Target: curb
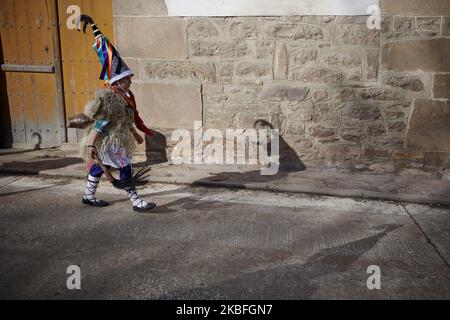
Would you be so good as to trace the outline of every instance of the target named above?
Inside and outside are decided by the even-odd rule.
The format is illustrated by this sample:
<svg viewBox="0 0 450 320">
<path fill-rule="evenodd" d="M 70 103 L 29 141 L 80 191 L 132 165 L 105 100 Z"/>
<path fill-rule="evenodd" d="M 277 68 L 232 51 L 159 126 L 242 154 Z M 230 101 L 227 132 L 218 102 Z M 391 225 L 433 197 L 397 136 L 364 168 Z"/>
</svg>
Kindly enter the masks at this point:
<svg viewBox="0 0 450 320">
<path fill-rule="evenodd" d="M 276 185 L 268 183 L 250 183 L 230 181 L 215 181 L 211 180 L 207 177 L 196 180 L 190 178 L 173 176 L 149 176 L 148 182 L 208 187 L 255 190 L 303 194 L 319 196 L 344 197 L 350 198 L 402 202 L 422 204 L 435 204 L 439 205 L 450 206 L 450 199 L 442 199 L 426 197 L 422 197 L 419 195 L 401 195 L 383 194 L 375 192 L 360 190 L 346 190 L 323 188 L 312 188 L 301 186 L 288 186 Z M 0 173 L 20 175 L 36 175 L 46 177 L 60 177 L 80 179 L 85 179 L 85 177 L 80 175 L 70 174 L 59 175 L 42 172 L 31 169 L 23 169 L 1 168 Z"/>
</svg>

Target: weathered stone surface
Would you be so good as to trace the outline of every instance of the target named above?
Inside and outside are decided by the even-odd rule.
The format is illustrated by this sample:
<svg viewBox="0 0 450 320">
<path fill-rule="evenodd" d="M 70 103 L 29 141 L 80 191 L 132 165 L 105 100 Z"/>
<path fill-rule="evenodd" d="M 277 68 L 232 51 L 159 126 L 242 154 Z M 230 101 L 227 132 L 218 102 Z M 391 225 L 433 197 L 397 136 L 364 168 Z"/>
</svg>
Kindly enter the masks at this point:
<svg viewBox="0 0 450 320">
<path fill-rule="evenodd" d="M 380 40 L 380 34 L 378 30 L 374 29 L 372 30 L 367 27 L 366 23 L 362 24 L 338 24 L 336 25 L 333 37 L 333 43 L 337 45 L 350 45 L 373 46 L 379 46 Z"/>
<path fill-rule="evenodd" d="M 404 112 L 400 111 L 387 111 L 383 113 L 386 120 L 393 120 L 404 119 L 406 115 L 405 114 Z"/>
<path fill-rule="evenodd" d="M 323 30 L 318 26 L 309 25 L 305 24 L 291 23 L 280 23 L 278 24 L 264 24 L 263 29 L 265 38 L 281 39 L 302 40 L 319 40 L 324 38 Z"/>
<path fill-rule="evenodd" d="M 429 30 L 440 31 L 441 27 L 441 17 L 417 17 L 417 29 L 420 30 Z"/>
<path fill-rule="evenodd" d="M 252 53 L 252 49 L 246 41 L 233 40 L 223 41 L 213 40 L 215 41 L 201 40 L 193 40 L 189 41 L 190 53 L 192 57 L 208 57 L 231 58 L 235 58 L 248 56 Z"/>
<path fill-rule="evenodd" d="M 401 133 L 404 132 L 407 127 L 407 125 L 402 121 L 396 121 L 398 122 L 388 123 L 387 125 L 388 131 L 391 132 Z"/>
<path fill-rule="evenodd" d="M 297 116 L 294 116 L 289 118 L 286 125 L 285 134 L 299 136 L 301 136 L 305 134 L 305 127 L 304 123 L 299 121 L 300 120 L 295 117 Z"/>
<path fill-rule="evenodd" d="M 308 127 L 308 135 L 319 138 L 326 138 L 332 136 L 333 136 L 336 134 L 336 130 L 334 128 L 330 128 L 319 125 L 313 125 Z"/>
<path fill-rule="evenodd" d="M 216 37 L 220 35 L 219 29 L 216 26 L 210 19 L 206 18 L 188 18 L 187 21 L 187 28 L 189 39 L 193 39 L 212 38 Z"/>
<path fill-rule="evenodd" d="M 422 81 L 420 77 L 413 76 L 395 75 L 385 75 L 383 78 L 383 83 L 386 84 L 396 87 L 398 87 L 416 92 L 423 91 L 424 89 L 424 84 Z"/>
<path fill-rule="evenodd" d="M 365 56 L 364 79 L 367 81 L 375 81 L 378 79 L 379 61 L 379 50 L 377 49 L 369 49 L 365 51 Z"/>
<path fill-rule="evenodd" d="M 347 120 L 343 122 L 341 127 L 339 131 L 339 136 L 344 140 L 352 142 L 360 142 L 364 137 L 364 126 L 362 122 L 360 121 L 349 121 Z"/>
<path fill-rule="evenodd" d="M 419 40 L 433 38 L 439 35 L 439 31 L 406 31 L 402 32 L 398 32 L 388 33 L 382 35 L 382 40 L 385 42 L 390 42 L 404 40 Z"/>
<path fill-rule="evenodd" d="M 255 39 L 259 38 L 260 34 L 258 19 L 257 17 L 218 17 L 216 18 L 211 18 L 211 20 L 214 24 L 218 26 L 222 33 L 223 37 L 231 39 Z"/>
<path fill-rule="evenodd" d="M 286 80 L 288 76 L 289 59 L 288 56 L 287 49 L 285 44 L 281 44 L 278 48 L 276 52 L 273 70 L 275 80 Z"/>
<path fill-rule="evenodd" d="M 200 89 L 201 85 L 174 84 L 160 83 L 134 83 L 133 88 L 139 108 L 139 112 L 143 119 L 150 127 L 163 128 L 184 128 L 188 129 L 193 128 L 194 121 L 202 121 L 202 102 Z"/>
<path fill-rule="evenodd" d="M 433 97 L 436 98 L 450 99 L 450 74 L 437 74 L 433 76 Z"/>
<path fill-rule="evenodd" d="M 334 90 L 333 95 L 332 97 L 334 101 L 339 102 L 344 102 L 354 100 L 355 96 L 355 89 L 353 88 L 338 88 Z"/>
<path fill-rule="evenodd" d="M 423 151 L 430 151 L 434 152 L 441 151 L 450 151 L 450 101 L 440 101 L 434 100 L 416 99 L 414 109 L 409 125 L 409 129 L 407 135 L 407 146 L 413 148 L 417 148 Z"/>
<path fill-rule="evenodd" d="M 256 59 L 271 59 L 273 55 L 274 49 L 274 42 L 272 41 L 254 41 L 253 44 Z"/>
<path fill-rule="evenodd" d="M 164 0 L 113 0 L 113 13 L 116 17 L 118 15 L 131 16 L 167 16 L 168 14 L 166 6 Z"/>
<path fill-rule="evenodd" d="M 314 106 L 311 100 L 307 100 L 305 101 L 291 101 L 283 102 L 281 105 L 282 112 L 289 117 L 294 113 L 296 114 L 296 118 L 302 121 L 315 121 L 319 119 L 319 115 Z"/>
<path fill-rule="evenodd" d="M 300 101 L 305 100 L 308 96 L 309 92 L 309 88 L 305 87 L 292 86 L 286 85 L 271 85 L 273 86 L 264 87 L 260 93 L 259 98 L 264 100 L 279 101 Z"/>
<path fill-rule="evenodd" d="M 217 62 L 216 65 L 216 69 L 219 81 L 222 82 L 232 82 L 232 80 L 234 72 L 234 64 L 229 62 Z"/>
<path fill-rule="evenodd" d="M 435 0 L 431 1 L 425 0 L 398 0 L 394 1 L 390 0 L 381 0 L 381 4 L 382 14 L 390 15 L 411 16 L 439 16 L 450 15 L 450 2 L 447 0 Z"/>
<path fill-rule="evenodd" d="M 441 72 L 450 72 L 450 55 L 447 53 L 450 52 L 450 39 L 444 38 L 438 38 L 434 39 L 413 41 L 408 41 L 396 43 L 388 43 L 384 45 L 382 52 L 382 63 L 385 69 L 395 71 L 410 71 Z"/>
<path fill-rule="evenodd" d="M 379 122 L 377 123 L 371 123 L 367 124 L 366 130 L 366 134 L 367 134 L 370 136 L 375 137 L 383 135 L 386 131 L 385 125 L 383 123 Z"/>
<path fill-rule="evenodd" d="M 301 49 L 296 51 L 292 53 L 292 57 L 294 65 L 300 67 L 304 66 L 307 63 L 315 61 L 317 56 L 318 50 L 314 48 L 304 48 L 306 49 Z"/>
<path fill-rule="evenodd" d="M 380 159 L 389 158 L 390 154 L 390 151 L 385 149 L 382 149 L 367 148 L 363 149 L 363 158 L 367 160 Z M 372 170 L 376 167 L 372 167 L 370 170 Z"/>
<path fill-rule="evenodd" d="M 202 93 L 203 95 L 212 94 L 218 94 L 223 93 L 223 85 L 221 84 L 205 84 L 203 85 L 202 86 Z"/>
<path fill-rule="evenodd" d="M 424 155 L 424 164 L 426 167 L 445 168 L 449 168 L 450 160 L 450 153 L 448 152 L 426 152 Z"/>
<path fill-rule="evenodd" d="M 348 68 L 352 68 L 361 66 L 361 55 L 359 51 L 352 50 L 334 49 L 329 49 L 327 50 L 321 50 L 320 55 L 320 61 L 327 65 L 331 67 Z"/>
<path fill-rule="evenodd" d="M 158 60 L 141 60 L 141 63 L 143 71 L 143 80 L 191 80 L 206 83 L 216 82 L 216 76 L 214 66 L 212 62 L 202 62 L 189 60 L 175 61 L 168 60 L 164 61 Z"/>
<path fill-rule="evenodd" d="M 319 158 L 326 159 L 331 161 L 335 161 L 354 160 L 361 158 L 362 152 L 360 145 L 349 144 L 337 144 L 333 145 L 321 145 L 319 148 Z"/>
<path fill-rule="evenodd" d="M 394 17 L 394 31 L 398 32 L 401 31 L 403 32 L 408 31 L 412 31 L 416 30 L 416 28 L 415 17 Z"/>
<path fill-rule="evenodd" d="M 224 85 L 224 93 L 231 96 L 235 102 L 240 103 L 246 103 L 251 104 L 256 103 L 256 99 L 258 95 L 259 86 L 251 84 L 236 84 L 232 85 Z"/>
<path fill-rule="evenodd" d="M 369 120 L 373 121 L 379 119 L 381 116 L 381 112 L 378 106 L 374 104 L 359 102 L 351 102 L 346 104 L 344 111 L 344 117 L 346 117 L 361 120 Z"/>
<path fill-rule="evenodd" d="M 420 160 L 424 159 L 425 156 L 423 152 L 412 151 L 402 150 L 394 150 L 392 154 L 392 158 L 396 160 Z"/>
<path fill-rule="evenodd" d="M 302 81 L 307 83 L 328 84 L 333 84 L 340 85 L 344 79 L 342 72 L 323 66 L 317 65 L 312 66 L 303 68 L 293 73 L 293 79 L 297 81 Z"/>
<path fill-rule="evenodd" d="M 327 89 L 315 89 L 312 94 L 312 98 L 314 101 L 315 102 L 321 102 L 330 100 L 330 95 Z"/>
<path fill-rule="evenodd" d="M 263 61 L 242 61 L 244 62 L 237 63 L 235 69 L 234 73 L 235 77 L 243 78 L 248 80 L 249 79 L 272 79 L 272 72 L 271 68 L 267 62 Z"/>
<path fill-rule="evenodd" d="M 360 98 L 364 100 L 387 101 L 395 101 L 401 99 L 402 97 L 401 93 L 399 91 L 392 89 L 388 87 L 371 87 L 369 88 L 364 88 L 360 90 Z"/>
<path fill-rule="evenodd" d="M 442 24 L 442 35 L 445 36 L 450 36 L 450 17 L 444 17 Z"/>
<path fill-rule="evenodd" d="M 183 59 L 188 58 L 188 50 L 185 26 L 183 19 L 177 18 L 152 18 L 130 17 L 115 17 L 115 24 L 117 47 L 123 57 L 151 58 L 162 59 Z"/>
</svg>

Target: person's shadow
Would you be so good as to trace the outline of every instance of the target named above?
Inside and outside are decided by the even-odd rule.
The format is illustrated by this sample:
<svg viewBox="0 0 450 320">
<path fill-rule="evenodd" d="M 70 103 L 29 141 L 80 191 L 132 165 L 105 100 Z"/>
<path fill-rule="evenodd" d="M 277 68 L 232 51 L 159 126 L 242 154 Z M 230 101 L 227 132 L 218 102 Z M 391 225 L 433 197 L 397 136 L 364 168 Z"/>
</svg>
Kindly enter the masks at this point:
<svg viewBox="0 0 450 320">
<path fill-rule="evenodd" d="M 289 173 L 303 171 L 307 168 L 298 155 L 280 135 L 279 137 L 279 167 L 277 173 L 273 175 L 262 175 L 263 165 L 260 170 L 255 170 L 244 172 L 221 172 L 213 175 L 207 178 L 201 179 L 193 183 L 202 184 L 206 182 L 217 181 L 227 181 L 239 183 L 240 182 L 268 182 L 281 179 L 289 175 Z M 265 120 L 258 120 L 254 123 L 254 127 L 256 130 L 265 129 L 269 129 L 273 130 L 273 125 L 269 122 Z M 272 156 L 271 152 L 272 146 L 269 138 L 268 140 L 267 151 L 267 156 Z"/>
</svg>

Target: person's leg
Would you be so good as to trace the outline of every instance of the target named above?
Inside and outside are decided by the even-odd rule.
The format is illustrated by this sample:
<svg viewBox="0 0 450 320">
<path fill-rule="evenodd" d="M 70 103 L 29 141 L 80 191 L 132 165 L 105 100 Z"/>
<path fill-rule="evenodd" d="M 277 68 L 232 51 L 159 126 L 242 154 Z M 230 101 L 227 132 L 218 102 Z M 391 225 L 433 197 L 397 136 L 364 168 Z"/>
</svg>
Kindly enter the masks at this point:
<svg viewBox="0 0 450 320">
<path fill-rule="evenodd" d="M 100 179 L 104 172 L 99 165 L 94 164 L 91 168 L 88 175 L 87 183 L 84 196 L 82 202 L 89 205 L 97 207 L 104 207 L 110 205 L 105 201 L 97 200 L 95 195 Z"/>
<path fill-rule="evenodd" d="M 125 189 L 129 197 L 133 207 L 134 211 L 143 212 L 149 211 L 155 207 L 157 205 L 153 203 L 149 203 L 145 201 L 140 198 L 135 187 L 131 187 Z M 121 171 L 120 172 L 120 179 L 123 180 L 130 179 L 132 176 L 132 169 L 131 165 L 129 165 L 119 170 Z"/>
</svg>

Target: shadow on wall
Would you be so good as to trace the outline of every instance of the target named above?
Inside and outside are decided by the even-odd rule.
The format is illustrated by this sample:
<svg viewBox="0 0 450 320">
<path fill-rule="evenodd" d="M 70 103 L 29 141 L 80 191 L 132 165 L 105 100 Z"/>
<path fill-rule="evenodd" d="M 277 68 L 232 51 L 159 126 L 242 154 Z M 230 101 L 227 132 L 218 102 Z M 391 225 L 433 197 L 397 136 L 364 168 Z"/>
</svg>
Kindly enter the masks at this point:
<svg viewBox="0 0 450 320">
<path fill-rule="evenodd" d="M 162 133 L 158 131 L 152 130 L 155 136 L 151 137 L 146 135 L 145 137 L 146 149 L 146 164 L 156 164 L 163 163 L 168 161 L 167 154 L 167 142 L 166 138 Z M 141 164 L 137 164 L 138 166 Z"/>
<path fill-rule="evenodd" d="M 261 170 L 257 170 L 245 172 L 221 172 L 205 179 L 201 179 L 193 183 L 198 183 L 202 184 L 209 181 L 231 181 L 239 186 L 240 182 L 243 184 L 245 183 L 258 182 L 263 183 L 278 180 L 284 178 L 293 172 L 304 171 L 306 168 L 305 164 L 301 161 L 295 150 L 291 148 L 287 142 L 280 136 L 279 139 L 279 160 L 280 164 L 278 173 L 274 175 L 261 175 Z M 273 125 L 269 122 L 265 120 L 257 120 L 254 125 L 255 130 L 264 129 L 273 129 Z M 271 145 L 269 141 L 267 148 L 270 157 Z"/>
<path fill-rule="evenodd" d="M 11 118 L 9 106 L 9 102 L 8 98 L 6 80 L 6 76 L 5 72 L 0 71 L 0 148 L 12 148 L 13 139 L 11 122 Z M 4 63 L 3 51 L 1 41 L 0 44 L 0 65 Z"/>
</svg>

